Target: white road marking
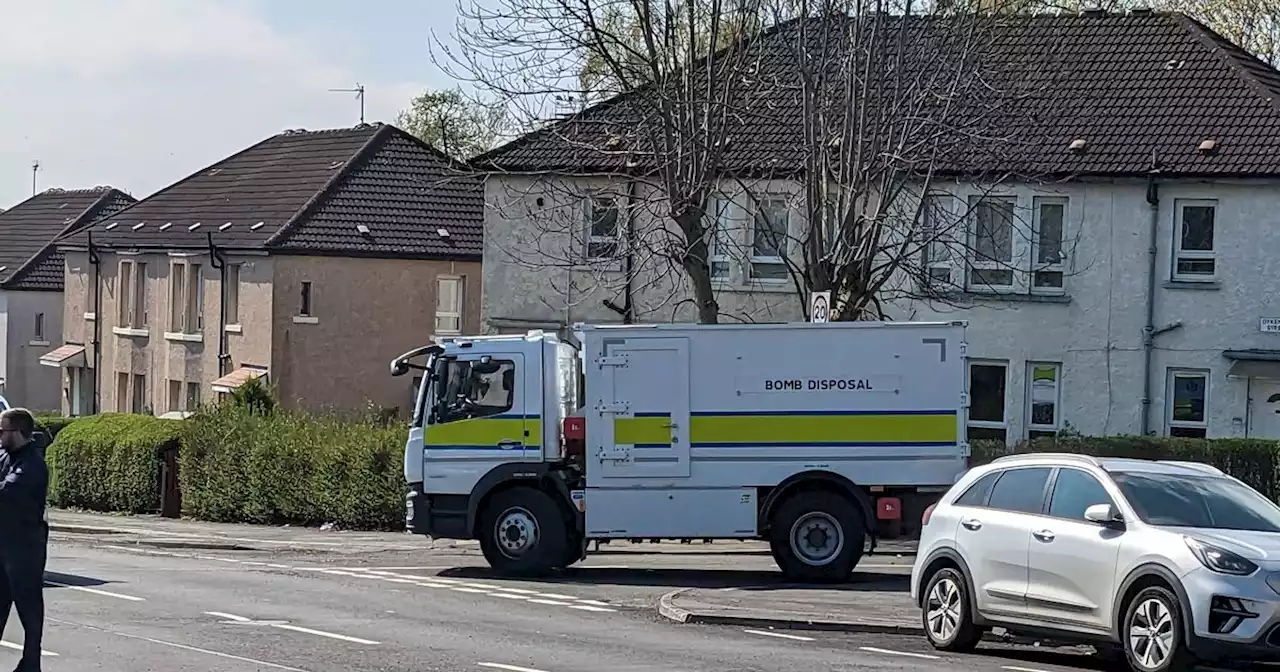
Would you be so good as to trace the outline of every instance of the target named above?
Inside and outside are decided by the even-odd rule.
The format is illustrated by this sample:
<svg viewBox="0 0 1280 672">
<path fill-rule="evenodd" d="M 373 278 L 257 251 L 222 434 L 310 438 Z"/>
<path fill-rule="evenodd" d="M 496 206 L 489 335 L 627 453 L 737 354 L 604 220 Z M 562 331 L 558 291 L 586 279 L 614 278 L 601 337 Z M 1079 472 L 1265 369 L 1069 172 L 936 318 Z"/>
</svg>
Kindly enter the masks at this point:
<svg viewBox="0 0 1280 672">
<path fill-rule="evenodd" d="M 0 641 L 0 647 L 4 647 L 21 651 L 24 647 L 20 644 L 17 644 L 6 641 Z M 59 654 L 41 649 L 41 655 L 44 656 L 57 657 Z"/>
<path fill-rule="evenodd" d="M 525 595 L 537 595 L 540 594 L 536 591 L 523 589 L 503 587 L 501 590 L 506 592 Z"/>
<path fill-rule="evenodd" d="M 459 586 L 447 586 L 452 590 L 459 592 L 475 594 L 489 594 L 490 591 L 482 590 L 474 588 L 465 587 Z"/>
<path fill-rule="evenodd" d="M 533 603 L 542 604 L 554 606 L 568 606 L 568 603 L 562 601 L 558 601 L 543 599 L 532 598 L 527 601 Z"/>
<path fill-rule="evenodd" d="M 544 672 L 546 671 L 536 669 L 498 663 L 482 662 L 478 662 L 477 665 L 483 667 L 504 670 L 511 672 Z"/>
<path fill-rule="evenodd" d="M 465 583 L 461 583 L 460 585 L 469 587 L 473 588 L 477 588 L 485 590 L 498 590 L 502 589 L 498 586 L 488 584 L 469 582 Z"/>
<path fill-rule="evenodd" d="M 82 586 L 79 586 L 53 581 L 46 579 L 43 583 L 53 586 L 110 597 L 131 601 L 145 601 L 145 598 L 121 594 Z"/>
<path fill-rule="evenodd" d="M 801 641 L 816 641 L 815 638 L 768 631 L 749 629 L 744 629 L 744 632 L 751 634 Z"/>
<path fill-rule="evenodd" d="M 538 593 L 539 596 L 546 598 L 561 600 L 574 600 L 578 599 L 574 596 L 552 593 Z"/>
<path fill-rule="evenodd" d="M 520 600 L 530 600 L 529 596 L 512 594 L 501 592 L 496 592 L 491 595 L 498 597 L 507 599 Z"/>
<path fill-rule="evenodd" d="M 608 603 L 596 600 L 584 599 L 580 599 L 576 601 L 583 604 L 605 607 L 613 606 Z M 512 590 L 510 589 L 503 589 L 506 590 Z"/>
<path fill-rule="evenodd" d="M 879 654 L 900 656 L 934 660 L 942 659 L 938 656 L 900 651 L 896 651 L 872 647 L 859 647 L 860 650 Z"/>
<path fill-rule="evenodd" d="M 614 609 L 582 604 L 570 604 L 569 607 L 573 609 L 596 612 L 616 612 L 616 610 Z"/>
<path fill-rule="evenodd" d="M 290 567 L 286 565 L 273 563 L 268 563 L 265 565 L 272 568 L 281 569 L 290 569 Z"/>
<path fill-rule="evenodd" d="M 376 645 L 380 642 L 333 633 L 297 626 L 286 624 L 272 624 L 272 627 L 303 633 L 309 634 L 366 645 Z"/>
<path fill-rule="evenodd" d="M 252 619 L 250 619 L 232 614 L 220 612 L 204 612 L 205 614 L 239 622 L 252 622 Z"/>
<path fill-rule="evenodd" d="M 1015 672 L 1046 672 L 1046 671 L 1035 668 L 1022 667 L 1016 666 L 1002 666 L 1002 669 L 1009 670 Z"/>
<path fill-rule="evenodd" d="M 179 649 L 238 661 L 288 672 L 309 672 L 306 670 L 260 660 L 253 659 L 166 641 L 107 629 L 96 626 L 51 618 L 47 618 L 48 621 L 97 631 L 121 637 Z"/>
</svg>

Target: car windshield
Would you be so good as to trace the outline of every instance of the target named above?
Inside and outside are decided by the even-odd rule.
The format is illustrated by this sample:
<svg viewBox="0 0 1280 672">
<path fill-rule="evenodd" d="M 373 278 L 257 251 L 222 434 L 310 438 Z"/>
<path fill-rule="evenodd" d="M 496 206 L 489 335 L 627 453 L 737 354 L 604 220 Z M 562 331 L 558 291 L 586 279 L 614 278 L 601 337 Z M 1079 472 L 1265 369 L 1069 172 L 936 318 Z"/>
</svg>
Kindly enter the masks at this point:
<svg viewBox="0 0 1280 672">
<path fill-rule="evenodd" d="M 1256 491 L 1232 479 L 1171 474 L 1129 472 L 1112 474 L 1114 480 L 1143 521 L 1152 525 L 1269 532 L 1280 532 L 1280 509 Z"/>
</svg>

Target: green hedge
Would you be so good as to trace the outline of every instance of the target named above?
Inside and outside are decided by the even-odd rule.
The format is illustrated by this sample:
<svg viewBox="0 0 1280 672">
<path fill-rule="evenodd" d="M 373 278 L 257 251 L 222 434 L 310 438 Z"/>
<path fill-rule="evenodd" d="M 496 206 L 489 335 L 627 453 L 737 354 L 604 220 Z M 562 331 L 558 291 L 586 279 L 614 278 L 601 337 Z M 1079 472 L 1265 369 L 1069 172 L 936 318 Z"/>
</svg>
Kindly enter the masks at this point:
<svg viewBox="0 0 1280 672">
<path fill-rule="evenodd" d="M 1122 436 L 1100 437 L 1073 436 L 1023 441 L 1009 448 L 999 441 L 976 441 L 971 446 L 971 465 L 987 463 L 1002 454 L 1034 452 L 1060 452 L 1109 457 L 1193 461 L 1211 464 L 1248 484 L 1275 501 L 1280 497 L 1280 442 L 1255 439 L 1197 439 L 1144 436 Z"/>
<path fill-rule="evenodd" d="M 49 436 L 50 440 L 56 439 L 57 435 L 65 428 L 74 422 L 81 419 L 80 417 L 66 417 L 55 415 L 43 415 L 37 414 L 35 418 L 38 428 L 46 432 Z"/>
<path fill-rule="evenodd" d="M 346 528 L 375 529 L 403 529 L 404 512 L 403 452 L 407 431 L 401 427 L 387 427 L 371 420 L 343 418 L 336 415 L 317 416 L 277 410 L 264 412 L 245 405 L 227 404 L 203 410 L 183 423 L 180 470 L 185 514 L 212 521 L 312 525 L 332 522 Z"/>
<path fill-rule="evenodd" d="M 49 502 L 56 506 L 136 513 L 158 511 L 160 503 L 160 471 L 165 449 L 176 448 L 181 426 L 179 422 L 142 415 L 122 414 L 103 414 L 95 416 L 79 418 L 56 429 L 56 438 L 47 451 L 50 473 Z"/>
</svg>

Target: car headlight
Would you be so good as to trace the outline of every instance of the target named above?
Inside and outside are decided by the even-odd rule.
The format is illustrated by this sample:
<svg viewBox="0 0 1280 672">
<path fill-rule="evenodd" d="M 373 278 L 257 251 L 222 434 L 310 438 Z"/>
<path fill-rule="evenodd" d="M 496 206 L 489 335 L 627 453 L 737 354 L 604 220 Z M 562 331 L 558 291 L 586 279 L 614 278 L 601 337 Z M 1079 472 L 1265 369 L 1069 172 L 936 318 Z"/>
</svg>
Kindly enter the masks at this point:
<svg viewBox="0 0 1280 672">
<path fill-rule="evenodd" d="M 1245 576 L 1253 573 L 1258 570 L 1258 566 L 1249 560 L 1233 552 L 1191 537 L 1184 537 L 1185 542 L 1191 551 L 1204 566 L 1212 571 L 1225 574 Z"/>
</svg>

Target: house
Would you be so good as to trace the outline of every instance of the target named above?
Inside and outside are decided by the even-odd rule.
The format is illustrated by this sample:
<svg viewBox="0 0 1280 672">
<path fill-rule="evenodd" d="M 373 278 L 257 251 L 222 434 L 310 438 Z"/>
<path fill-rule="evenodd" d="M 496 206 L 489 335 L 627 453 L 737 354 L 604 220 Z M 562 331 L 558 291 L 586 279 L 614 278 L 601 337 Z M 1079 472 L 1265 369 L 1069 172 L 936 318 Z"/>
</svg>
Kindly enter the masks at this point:
<svg viewBox="0 0 1280 672">
<path fill-rule="evenodd" d="M 349 129 L 283 132 L 225 158 L 60 241 L 66 260 L 65 344 L 58 349 L 75 394 L 64 410 L 72 414 L 101 410 L 181 416 L 255 378 L 273 385 L 285 407 L 355 409 L 370 403 L 386 408 L 408 409 L 413 391 L 409 382 L 387 375 L 387 365 L 396 355 L 440 337 L 477 329 L 483 204 L 480 181 L 433 148 L 391 125 L 363 124 Z"/>
<path fill-rule="evenodd" d="M 40 358 L 52 350 L 51 344 L 60 343 L 63 329 L 63 257 L 53 244 L 57 237 L 83 228 L 99 217 L 107 216 L 135 201 L 132 197 L 110 186 L 78 190 L 48 189 L 0 213 L 0 338 L 5 339 L 0 351 L 0 386 L 9 403 L 37 410 L 57 410 L 61 405 L 60 375 L 56 369 L 41 365 Z"/>
<path fill-rule="evenodd" d="M 1280 166 L 1280 73 L 1182 13 L 1139 11 L 1116 15 L 1092 10 L 1074 15 L 1004 17 L 997 35 L 1025 57 L 1036 49 L 1057 54 L 1057 80 L 1050 97 L 1056 107 L 1027 111 L 1039 139 L 980 168 L 1023 177 L 996 182 L 967 180 L 964 166 L 938 166 L 952 180 L 939 211 L 957 215 L 963 229 L 957 235 L 922 246 L 916 294 L 895 296 L 884 309 L 890 319 L 968 321 L 969 438 L 1016 440 L 1072 429 L 1081 433 L 1280 438 Z M 638 322 L 694 319 L 685 278 L 680 273 L 626 273 L 616 251 L 631 236 L 647 236 L 654 227 L 653 205 L 628 217 L 625 185 L 643 171 L 622 169 L 618 141 L 632 124 L 625 95 L 559 121 L 480 157 L 487 170 L 483 320 L 490 331 L 563 327 L 577 321 L 619 322 L 620 292 L 629 289 Z M 722 181 L 729 205 L 708 203 L 708 212 L 738 214 L 741 226 L 724 225 L 730 245 L 712 240 L 708 266 L 722 314 L 739 321 L 802 320 L 803 296 L 787 278 L 784 261 L 796 262 L 797 249 L 759 244 L 773 228 L 803 238 L 805 218 L 784 196 L 797 192 L 803 167 L 788 147 L 802 141 L 800 113 L 779 97 L 774 116 L 760 115 L 734 137 Z M 793 63 L 776 43 L 789 35 L 785 26 L 760 35 L 760 70 L 785 83 Z M 756 179 L 748 206 L 730 193 L 763 157 L 778 169 L 770 179 Z"/>
</svg>

